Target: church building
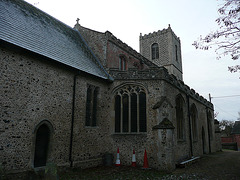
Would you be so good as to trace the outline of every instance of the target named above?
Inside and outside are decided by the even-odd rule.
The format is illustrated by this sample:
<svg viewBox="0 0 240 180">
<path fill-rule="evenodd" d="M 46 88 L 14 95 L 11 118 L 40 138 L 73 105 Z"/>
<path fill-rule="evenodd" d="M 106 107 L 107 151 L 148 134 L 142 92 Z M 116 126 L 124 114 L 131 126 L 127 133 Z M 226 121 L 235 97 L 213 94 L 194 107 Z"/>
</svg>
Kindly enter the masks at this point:
<svg viewBox="0 0 240 180">
<path fill-rule="evenodd" d="M 140 34 L 139 40 L 140 48 L 139 53 L 123 42 L 108 31 L 100 32 L 83 27 L 78 20 L 74 27 L 70 27 L 26 2 L 18 0 L 0 0 L 0 102 L 1 106 L 0 111 L 1 116 L 0 127 L 0 162 L 3 169 L 8 172 L 20 172 L 44 168 L 49 161 L 60 167 L 79 167 L 84 168 L 102 165 L 104 155 L 112 153 L 116 162 L 116 154 L 119 147 L 121 165 L 131 165 L 132 153 L 135 149 L 137 165 L 142 166 L 146 149 L 150 168 L 171 171 L 182 161 L 208 153 L 219 151 L 221 146 L 217 129 L 217 121 L 214 121 L 214 109 L 213 104 L 205 99 L 194 90 L 185 84 L 182 75 L 183 71 L 180 40 L 175 34 L 170 26 L 165 29 L 144 35 Z"/>
</svg>

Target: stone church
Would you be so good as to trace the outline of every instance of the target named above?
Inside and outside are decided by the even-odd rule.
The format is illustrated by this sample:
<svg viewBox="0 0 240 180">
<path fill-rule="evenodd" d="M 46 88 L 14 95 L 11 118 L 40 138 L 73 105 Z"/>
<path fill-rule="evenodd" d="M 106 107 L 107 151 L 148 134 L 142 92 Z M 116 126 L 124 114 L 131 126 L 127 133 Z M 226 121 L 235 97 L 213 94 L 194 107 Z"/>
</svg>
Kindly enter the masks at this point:
<svg viewBox="0 0 240 180">
<path fill-rule="evenodd" d="M 180 39 L 176 36 L 171 27 L 139 37 L 140 47 L 140 53 L 128 46 L 108 31 L 101 33 L 81 26 L 78 21 L 74 28 L 70 27 L 26 2 L 18 0 L 0 0 L 0 102 L 1 106 L 0 111 L 1 118 L 0 125 L 0 167 L 7 172 L 26 171 L 44 167 L 49 161 L 60 167 L 80 167 L 84 168 L 102 165 L 104 154 L 113 153 L 115 162 L 117 149 L 119 148 L 121 165 L 131 165 L 133 148 L 136 153 L 137 165 L 142 166 L 144 158 L 144 151 L 147 151 L 149 167 L 161 170 L 173 170 L 178 163 L 191 158 L 220 150 L 219 131 L 215 131 L 218 124 L 214 121 L 214 109 L 213 105 L 184 83 L 182 76 L 182 64 Z"/>
</svg>

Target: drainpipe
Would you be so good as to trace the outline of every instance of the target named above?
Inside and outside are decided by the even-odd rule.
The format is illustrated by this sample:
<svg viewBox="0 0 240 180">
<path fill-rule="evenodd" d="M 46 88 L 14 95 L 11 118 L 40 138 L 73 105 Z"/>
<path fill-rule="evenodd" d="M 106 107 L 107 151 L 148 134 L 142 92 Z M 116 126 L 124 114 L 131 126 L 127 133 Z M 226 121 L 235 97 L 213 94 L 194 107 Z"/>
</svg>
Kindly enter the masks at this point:
<svg viewBox="0 0 240 180">
<path fill-rule="evenodd" d="M 211 145 L 210 132 L 210 128 L 209 123 L 212 123 L 208 121 L 210 121 L 208 115 L 208 108 L 206 105 L 206 109 L 207 121 L 208 135 L 208 139 L 209 149 L 209 153 L 211 153 Z"/>
<path fill-rule="evenodd" d="M 75 99 L 76 83 L 76 79 L 79 74 L 79 73 L 75 75 L 74 76 L 73 91 L 72 106 L 72 114 L 71 127 L 70 136 L 70 140 L 69 155 L 70 167 L 73 167 L 72 153 L 73 143 L 73 132 L 74 120 L 75 104 Z"/>
<path fill-rule="evenodd" d="M 190 147 L 190 154 L 191 158 L 193 155 L 193 151 L 192 138 L 192 130 L 191 126 L 192 128 L 191 124 L 190 109 L 189 99 L 189 95 L 186 94 L 187 102 L 188 117 L 189 127 L 189 133 Z"/>
</svg>

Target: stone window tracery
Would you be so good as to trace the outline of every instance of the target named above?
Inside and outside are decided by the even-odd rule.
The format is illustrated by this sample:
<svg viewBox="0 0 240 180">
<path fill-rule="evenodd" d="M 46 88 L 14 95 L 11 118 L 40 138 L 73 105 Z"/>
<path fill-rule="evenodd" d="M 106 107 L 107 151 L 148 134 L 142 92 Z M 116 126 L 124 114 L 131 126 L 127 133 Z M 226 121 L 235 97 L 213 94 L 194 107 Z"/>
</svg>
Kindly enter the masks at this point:
<svg viewBox="0 0 240 180">
<path fill-rule="evenodd" d="M 146 126 L 147 128 L 146 119 L 146 94 L 143 88 L 133 85 L 127 85 L 120 89 L 115 93 L 115 133 L 133 133 L 146 132 Z"/>
<path fill-rule="evenodd" d="M 152 60 L 160 58 L 159 57 L 159 48 L 157 43 L 153 43 L 155 44 L 152 44 L 151 48 L 152 56 Z"/>
</svg>

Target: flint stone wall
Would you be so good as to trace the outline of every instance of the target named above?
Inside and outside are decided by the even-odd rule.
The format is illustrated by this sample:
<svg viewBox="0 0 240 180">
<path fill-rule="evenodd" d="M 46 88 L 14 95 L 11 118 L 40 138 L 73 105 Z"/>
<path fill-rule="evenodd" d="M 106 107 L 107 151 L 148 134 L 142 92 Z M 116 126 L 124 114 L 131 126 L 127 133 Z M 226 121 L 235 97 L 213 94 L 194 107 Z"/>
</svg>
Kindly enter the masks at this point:
<svg viewBox="0 0 240 180">
<path fill-rule="evenodd" d="M 0 161 L 4 170 L 10 172 L 30 170 L 33 166 L 35 146 L 36 127 L 42 122 L 45 121 L 52 125 L 53 129 L 50 133 L 50 141 L 47 161 L 52 162 L 59 166 L 70 166 L 69 156 L 70 146 L 70 139 L 72 112 L 74 75 L 78 73 L 74 70 L 62 65 L 54 63 L 48 59 L 24 52 L 19 53 L 4 48 L 0 48 L 0 56 L 1 76 L 0 81 L 1 85 L 0 90 L 1 107 L 0 112 L 1 116 L 0 127 Z M 75 166 L 87 167 L 102 164 L 101 158 L 104 153 L 110 151 L 111 145 L 107 146 L 110 141 L 109 136 L 109 129 L 110 127 L 108 119 L 109 115 L 108 111 L 109 105 L 109 100 L 108 85 L 106 82 L 85 74 L 79 74 L 76 81 L 76 94 L 74 120 L 73 143 L 73 151 L 72 155 Z M 97 127 L 85 127 L 85 121 L 87 84 L 91 84 L 96 86 L 100 89 L 98 98 Z"/>
<path fill-rule="evenodd" d="M 160 123 L 164 118 L 168 118 L 172 123 L 175 128 L 177 125 L 175 113 L 176 113 L 175 107 L 176 105 L 175 99 L 178 94 L 182 95 L 186 103 L 187 102 L 186 95 L 184 93 L 167 82 L 163 80 L 143 80 L 138 79 L 138 80 L 133 79 L 128 81 L 124 80 L 115 80 L 112 86 L 115 89 L 125 84 L 136 84 L 143 86 L 147 91 L 147 132 L 139 134 L 114 134 L 114 100 L 112 100 L 111 112 L 112 126 L 111 136 L 113 145 L 113 150 L 112 152 L 115 156 L 118 147 L 120 150 L 120 159 L 123 165 L 131 165 L 132 150 L 134 149 L 136 152 L 136 160 L 138 165 L 143 165 L 144 155 L 145 148 L 147 151 L 149 164 L 153 167 L 159 169 L 165 169 L 162 159 L 173 159 L 172 165 L 169 165 L 169 167 L 173 167 L 182 160 L 189 158 L 193 155 L 198 156 L 203 154 L 202 143 L 202 137 L 201 130 L 203 126 L 206 130 L 205 138 L 206 144 L 206 149 L 207 153 L 209 152 L 208 141 L 207 120 L 206 109 L 206 105 L 203 104 L 194 99 L 190 98 L 190 105 L 194 103 L 199 111 L 198 110 L 197 131 L 197 140 L 192 142 L 193 144 L 193 154 L 191 155 L 190 147 L 189 130 L 189 125 L 187 109 L 187 105 L 185 102 L 184 118 L 184 140 L 179 141 L 177 138 L 177 128 L 172 131 L 172 153 L 173 151 L 172 157 L 165 157 L 166 153 L 162 152 L 161 153 L 161 149 L 170 148 L 164 146 L 159 140 L 157 131 L 152 129 L 152 128 Z M 163 100 L 162 105 L 155 109 L 154 105 L 161 101 L 165 96 L 167 100 Z M 211 141 L 212 151 L 214 148 L 214 137 Z M 213 111 L 210 109 L 211 113 Z"/>
</svg>

